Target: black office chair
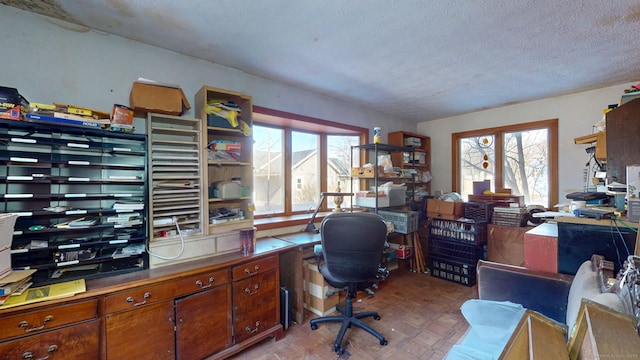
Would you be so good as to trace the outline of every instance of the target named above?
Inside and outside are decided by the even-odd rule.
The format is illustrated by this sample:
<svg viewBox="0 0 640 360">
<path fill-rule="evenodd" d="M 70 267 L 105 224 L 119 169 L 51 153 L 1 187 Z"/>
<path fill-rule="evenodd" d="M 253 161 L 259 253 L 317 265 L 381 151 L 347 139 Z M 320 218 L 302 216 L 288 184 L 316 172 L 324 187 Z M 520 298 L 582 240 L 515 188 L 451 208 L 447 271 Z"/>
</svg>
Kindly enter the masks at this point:
<svg viewBox="0 0 640 360">
<path fill-rule="evenodd" d="M 371 311 L 354 314 L 352 302 L 359 288 L 366 284 L 378 274 L 380 262 L 382 256 L 387 234 L 387 227 L 382 217 L 374 213 L 356 212 L 348 213 L 333 213 L 324 218 L 320 227 L 323 260 L 318 261 L 318 269 L 328 284 L 336 288 L 347 288 L 346 303 L 344 309 L 337 307 L 343 315 L 321 317 L 310 320 L 311 329 L 316 330 L 319 323 L 330 322 L 338 322 L 343 323 L 334 343 L 334 351 L 339 354 L 344 354 L 344 349 L 341 344 L 347 329 L 353 326 L 363 329 L 378 339 L 381 345 L 387 345 L 387 340 L 378 332 L 360 320 L 365 317 L 372 317 L 376 320 L 380 319 L 379 313 Z"/>
</svg>

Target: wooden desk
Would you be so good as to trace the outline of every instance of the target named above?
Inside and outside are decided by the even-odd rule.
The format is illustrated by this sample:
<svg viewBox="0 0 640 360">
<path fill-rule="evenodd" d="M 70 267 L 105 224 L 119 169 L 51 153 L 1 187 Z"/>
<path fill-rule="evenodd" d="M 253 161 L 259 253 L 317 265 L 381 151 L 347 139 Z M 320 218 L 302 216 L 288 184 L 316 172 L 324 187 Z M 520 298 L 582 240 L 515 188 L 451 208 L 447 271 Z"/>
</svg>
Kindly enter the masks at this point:
<svg viewBox="0 0 640 360">
<path fill-rule="evenodd" d="M 638 253 L 639 244 L 636 231 L 639 223 L 626 221 L 625 219 L 604 219 L 598 220 L 591 218 L 567 217 L 556 217 L 558 228 L 558 273 L 574 275 L 582 261 L 590 259 L 593 254 L 603 255 L 605 259 L 613 262 L 615 267 L 614 273 L 618 272 L 622 263 L 627 257 L 627 249 L 630 254 Z"/>
<path fill-rule="evenodd" d="M 300 232 L 277 236 L 278 239 L 282 240 L 294 245 L 295 247 L 280 254 L 280 285 L 288 288 L 291 292 L 292 311 L 294 320 L 299 324 L 304 323 L 304 282 L 305 278 L 304 274 L 303 261 L 314 257 L 313 249 L 315 244 L 321 244 L 321 236 L 319 233 Z"/>
</svg>

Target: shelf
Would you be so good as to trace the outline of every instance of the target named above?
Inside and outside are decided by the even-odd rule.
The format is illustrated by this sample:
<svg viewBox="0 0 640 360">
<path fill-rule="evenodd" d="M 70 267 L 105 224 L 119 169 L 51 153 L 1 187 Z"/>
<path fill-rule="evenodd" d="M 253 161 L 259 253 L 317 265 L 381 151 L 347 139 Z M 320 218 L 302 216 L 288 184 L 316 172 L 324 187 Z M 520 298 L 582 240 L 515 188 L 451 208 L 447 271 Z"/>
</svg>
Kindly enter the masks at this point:
<svg viewBox="0 0 640 360">
<path fill-rule="evenodd" d="M 38 270 L 33 276 L 34 285 L 43 285 L 76 278 L 90 278 L 140 270 L 148 267 L 147 253 L 143 251 L 132 260 L 114 260 L 110 255 L 119 248 L 134 244 L 144 247 L 146 240 L 146 214 L 144 210 L 116 210 L 111 207 L 116 202 L 132 202 L 143 205 L 147 203 L 147 161 L 146 156 L 147 144 L 145 135 L 117 133 L 99 129 L 88 129 L 40 123 L 1 120 L 0 125 L 0 137 L 7 140 L 0 143 L 0 199 L 0 212 L 20 214 L 14 228 L 11 252 L 12 265 L 16 268 L 32 268 Z M 84 217 L 95 219 L 95 223 L 84 226 L 71 226 L 65 225 Z M 113 217 L 124 213 L 131 214 L 115 222 Z M 57 209 L 50 212 L 44 208 Z M 60 268 L 64 268 L 64 277 Z"/>
<path fill-rule="evenodd" d="M 203 200 L 204 178 L 204 171 L 202 163 L 204 148 L 202 141 L 202 123 L 201 119 L 190 118 L 150 113 L 147 119 L 147 132 L 149 136 L 149 164 L 150 172 L 149 191 L 151 195 L 150 210 L 150 233 L 153 241 L 169 239 L 163 232 L 176 228 L 173 223 L 166 225 L 154 225 L 154 220 L 175 217 L 180 227 L 181 231 L 192 234 L 203 234 L 206 218 Z"/>
<path fill-rule="evenodd" d="M 220 210 L 224 211 L 228 210 L 235 213 L 242 213 L 245 219 L 216 224 L 208 224 L 208 234 L 220 234 L 237 231 L 249 227 L 253 227 L 253 211 L 252 196 L 230 199 L 213 198 L 213 186 L 233 181 L 240 182 L 241 186 L 249 188 L 251 193 L 253 186 L 253 139 L 250 133 L 246 133 L 240 124 L 244 123 L 250 129 L 253 123 L 253 101 L 251 96 L 237 92 L 204 85 L 197 93 L 195 97 L 195 114 L 206 124 L 204 136 L 204 141 L 207 148 L 206 160 L 205 181 L 208 190 L 205 196 L 206 211 L 207 215 L 213 214 Z M 237 113 L 239 126 L 234 128 L 223 119 L 208 113 L 211 109 L 208 104 L 213 101 L 233 102 L 240 109 Z"/>
</svg>

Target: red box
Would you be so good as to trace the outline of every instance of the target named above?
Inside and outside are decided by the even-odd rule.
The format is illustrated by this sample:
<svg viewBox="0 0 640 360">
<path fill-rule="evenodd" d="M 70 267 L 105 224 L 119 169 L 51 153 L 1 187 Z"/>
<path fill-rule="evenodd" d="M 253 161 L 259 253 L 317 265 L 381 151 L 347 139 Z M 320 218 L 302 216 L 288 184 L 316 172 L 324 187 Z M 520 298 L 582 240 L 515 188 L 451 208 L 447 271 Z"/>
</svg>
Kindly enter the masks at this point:
<svg viewBox="0 0 640 360">
<path fill-rule="evenodd" d="M 398 249 L 395 249 L 395 252 L 398 257 L 398 258 L 403 259 L 409 258 L 411 255 L 411 248 L 404 245 L 400 245 Z"/>
</svg>

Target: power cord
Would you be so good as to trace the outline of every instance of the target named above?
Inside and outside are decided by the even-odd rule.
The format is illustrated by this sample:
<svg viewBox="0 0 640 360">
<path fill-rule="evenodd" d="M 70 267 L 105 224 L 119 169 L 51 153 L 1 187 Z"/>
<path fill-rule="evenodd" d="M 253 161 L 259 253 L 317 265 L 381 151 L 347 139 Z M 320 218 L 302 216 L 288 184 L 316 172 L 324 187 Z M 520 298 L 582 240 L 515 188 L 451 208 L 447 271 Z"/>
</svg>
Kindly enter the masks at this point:
<svg viewBox="0 0 640 360">
<path fill-rule="evenodd" d="M 178 233 L 179 237 L 181 241 L 181 246 L 180 250 L 177 255 L 171 256 L 169 257 L 157 254 L 152 253 L 149 248 L 148 243 L 146 245 L 146 249 L 148 254 L 154 257 L 164 260 L 173 260 L 179 258 L 184 252 L 185 246 L 185 242 L 179 226 L 177 217 L 173 216 L 172 219 Z"/>
</svg>

